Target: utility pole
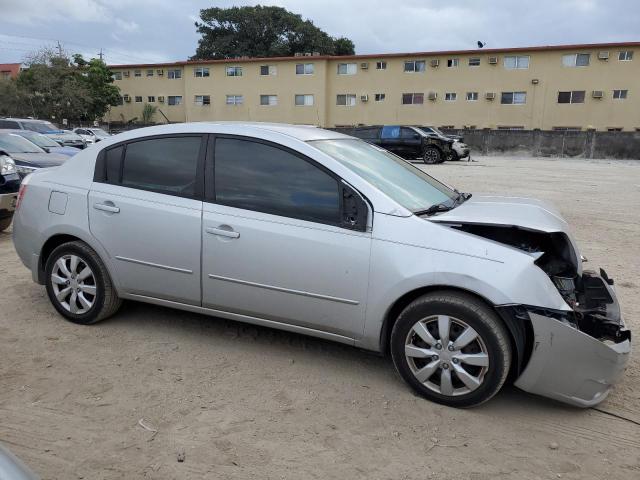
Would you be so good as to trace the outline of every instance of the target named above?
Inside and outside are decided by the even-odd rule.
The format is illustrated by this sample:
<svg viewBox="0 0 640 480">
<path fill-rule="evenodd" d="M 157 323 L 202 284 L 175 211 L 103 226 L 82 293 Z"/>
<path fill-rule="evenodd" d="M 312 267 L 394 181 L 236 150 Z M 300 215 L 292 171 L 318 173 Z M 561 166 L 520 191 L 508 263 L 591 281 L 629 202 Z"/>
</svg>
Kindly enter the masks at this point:
<svg viewBox="0 0 640 480">
<path fill-rule="evenodd" d="M 61 41 L 57 41 L 58 56 L 61 57 L 63 56 L 62 50 L 62 46 L 60 42 Z"/>
<path fill-rule="evenodd" d="M 103 50 L 101 47 L 99 54 L 98 54 L 101 61 L 103 61 L 103 55 L 104 57 Z"/>
</svg>

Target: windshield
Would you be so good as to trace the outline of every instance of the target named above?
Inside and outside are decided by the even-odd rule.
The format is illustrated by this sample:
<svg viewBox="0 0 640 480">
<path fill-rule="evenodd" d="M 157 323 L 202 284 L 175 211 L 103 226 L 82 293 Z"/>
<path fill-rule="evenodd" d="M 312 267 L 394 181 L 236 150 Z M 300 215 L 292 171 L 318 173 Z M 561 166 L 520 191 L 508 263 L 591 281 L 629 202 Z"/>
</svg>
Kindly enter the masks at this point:
<svg viewBox="0 0 640 480">
<path fill-rule="evenodd" d="M 0 134 L 0 149 L 4 150 L 8 153 L 43 153 L 45 152 L 36 145 L 17 134 Z"/>
<path fill-rule="evenodd" d="M 16 134 L 25 138 L 40 147 L 45 147 L 49 148 L 54 147 L 59 147 L 60 145 L 56 142 L 52 140 L 48 137 L 44 135 L 34 132 L 22 130 L 21 132 Z"/>
<path fill-rule="evenodd" d="M 98 136 L 109 136 L 109 134 L 105 131 L 103 129 L 95 128 L 89 130 Z"/>
<path fill-rule="evenodd" d="M 404 207 L 414 212 L 420 211 L 440 203 L 454 204 L 457 197 L 457 193 L 408 162 L 382 149 L 357 139 L 338 139 L 334 140 L 318 140 L 308 142 L 315 147 L 329 155 L 354 172 Z"/>
<path fill-rule="evenodd" d="M 24 127 L 29 130 L 41 133 L 44 133 L 61 130 L 50 122 L 39 121 L 37 122 L 33 122 L 24 122 Z"/>
<path fill-rule="evenodd" d="M 442 137 L 447 136 L 435 127 L 415 127 L 417 128 L 423 132 L 429 134 L 435 134 Z"/>
</svg>

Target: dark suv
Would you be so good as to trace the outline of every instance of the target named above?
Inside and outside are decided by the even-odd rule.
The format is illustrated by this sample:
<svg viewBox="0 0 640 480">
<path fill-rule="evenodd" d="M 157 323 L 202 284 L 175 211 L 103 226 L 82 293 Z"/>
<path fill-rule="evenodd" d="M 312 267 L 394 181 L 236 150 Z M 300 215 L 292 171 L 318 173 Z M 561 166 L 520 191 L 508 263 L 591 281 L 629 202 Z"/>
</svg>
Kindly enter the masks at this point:
<svg viewBox="0 0 640 480">
<path fill-rule="evenodd" d="M 410 126 L 390 125 L 383 126 L 373 126 L 335 129 L 343 133 L 356 137 L 386 149 L 406 159 L 421 159 L 428 164 L 442 163 L 451 155 L 453 140 L 442 137 L 428 135 L 418 128 Z"/>
<path fill-rule="evenodd" d="M 8 228 L 11 223 L 17 199 L 20 182 L 21 181 L 17 171 L 15 163 L 8 153 L 4 151 L 0 147 L 0 232 Z"/>
</svg>

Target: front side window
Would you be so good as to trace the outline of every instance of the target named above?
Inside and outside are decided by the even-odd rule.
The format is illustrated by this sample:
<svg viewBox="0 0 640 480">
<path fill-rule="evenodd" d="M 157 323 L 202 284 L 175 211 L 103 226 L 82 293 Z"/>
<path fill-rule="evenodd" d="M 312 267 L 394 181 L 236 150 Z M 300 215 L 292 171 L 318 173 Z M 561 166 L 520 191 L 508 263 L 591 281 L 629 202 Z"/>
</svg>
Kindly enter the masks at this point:
<svg viewBox="0 0 640 480">
<path fill-rule="evenodd" d="M 401 205 L 412 211 L 423 210 L 435 204 L 452 201 L 456 196 L 455 192 L 406 161 L 381 148 L 375 146 L 358 139 L 342 139 L 338 140 L 316 140 L 308 143 L 332 157 L 358 175 L 363 179 Z M 400 127 L 391 127 L 396 129 L 399 136 Z"/>
<path fill-rule="evenodd" d="M 625 99 L 627 98 L 628 90 L 624 89 L 626 90 L 613 90 L 613 98 L 616 99 Z"/>
<path fill-rule="evenodd" d="M 357 71 L 357 64 L 355 63 L 342 63 L 337 65 L 337 71 L 338 75 L 355 75 Z"/>
<path fill-rule="evenodd" d="M 558 103 L 563 104 L 584 103 L 585 97 L 585 91 L 559 91 L 558 94 Z"/>
<path fill-rule="evenodd" d="M 448 92 L 446 93 L 445 94 L 445 101 L 455 101 L 457 98 L 457 93 L 453 92 Z"/>
<path fill-rule="evenodd" d="M 504 65 L 505 69 L 529 69 L 529 56 L 504 56 Z"/>
<path fill-rule="evenodd" d="M 314 102 L 314 95 L 308 94 L 296 94 L 295 97 L 295 105 L 298 106 L 313 106 Z"/>
<path fill-rule="evenodd" d="M 511 105 L 526 104 L 526 92 L 502 92 L 501 97 L 501 104 Z"/>
<path fill-rule="evenodd" d="M 423 104 L 424 102 L 424 93 L 403 93 L 402 96 L 402 104 L 404 105 L 419 104 Z"/>
<path fill-rule="evenodd" d="M 181 105 L 182 103 L 182 96 L 168 96 L 168 105 L 172 106 Z"/>
<path fill-rule="evenodd" d="M 237 77 L 242 76 L 242 67 L 238 66 L 229 66 L 225 68 L 226 74 L 226 76 Z"/>
<path fill-rule="evenodd" d="M 566 67 L 577 67 L 588 66 L 590 62 L 590 54 L 566 54 L 562 56 L 562 65 Z"/>
<path fill-rule="evenodd" d="M 477 101 L 478 99 L 478 92 L 467 92 L 466 95 L 466 100 L 469 101 Z"/>
<path fill-rule="evenodd" d="M 304 64 L 297 64 L 296 67 L 296 75 L 312 75 L 314 72 L 314 64 L 312 63 L 308 63 Z"/>
<path fill-rule="evenodd" d="M 341 106 L 355 106 L 356 104 L 356 95 L 354 94 L 338 94 L 337 97 L 336 105 Z"/>
<path fill-rule="evenodd" d="M 210 76 L 210 72 L 208 67 L 198 67 L 194 69 L 194 77 L 199 78 L 208 77 Z"/>
<path fill-rule="evenodd" d="M 252 141 L 226 138 L 217 138 L 215 146 L 215 201 L 220 204 L 242 209 L 327 224 L 338 224 L 340 219 L 339 192 L 337 180 L 313 164 L 294 154 L 276 147 Z"/>
<path fill-rule="evenodd" d="M 633 51 L 620 51 L 618 57 L 619 61 L 631 61 L 633 58 Z"/>
<path fill-rule="evenodd" d="M 211 104 L 211 102 L 210 95 L 197 95 L 194 97 L 194 101 L 195 105 L 200 106 L 207 106 Z"/>
<path fill-rule="evenodd" d="M 127 144 L 122 171 L 122 185 L 126 187 L 142 189 L 183 196 L 193 196 L 195 192 L 198 159 L 201 145 L 201 136 L 181 137 L 161 138 L 139 141 Z M 107 158 L 107 170 L 110 162 Z"/>
<path fill-rule="evenodd" d="M 242 95 L 226 95 L 226 104 L 229 105 L 242 105 L 244 100 Z"/>
<path fill-rule="evenodd" d="M 468 64 L 470 66 L 480 66 L 481 61 L 480 57 L 471 57 L 470 59 L 469 57 Z"/>
<path fill-rule="evenodd" d="M 167 77 L 169 79 L 180 79 L 182 76 L 182 70 L 180 69 L 170 69 L 172 70 L 168 70 Z"/>
<path fill-rule="evenodd" d="M 260 95 L 260 105 L 265 106 L 273 106 L 277 105 L 277 95 Z"/>
<path fill-rule="evenodd" d="M 421 73 L 425 71 L 425 61 L 423 60 L 418 60 L 416 61 L 405 61 L 404 64 L 404 72 L 411 73 Z"/>
</svg>

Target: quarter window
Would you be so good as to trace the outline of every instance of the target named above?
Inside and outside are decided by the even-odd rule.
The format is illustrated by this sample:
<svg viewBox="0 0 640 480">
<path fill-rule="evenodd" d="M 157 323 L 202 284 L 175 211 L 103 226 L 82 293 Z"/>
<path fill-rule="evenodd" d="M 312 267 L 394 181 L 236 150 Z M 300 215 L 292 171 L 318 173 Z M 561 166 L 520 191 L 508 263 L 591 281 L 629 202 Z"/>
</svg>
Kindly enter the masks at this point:
<svg viewBox="0 0 640 480">
<path fill-rule="evenodd" d="M 526 92 L 502 92 L 501 97 L 501 104 L 508 104 L 506 105 L 512 104 L 516 105 L 517 104 L 526 104 Z"/>
<path fill-rule="evenodd" d="M 124 147 L 120 146 L 115 148 L 110 149 L 105 152 L 106 183 L 116 184 L 120 183 L 121 161 Z"/>
<path fill-rule="evenodd" d="M 295 105 L 298 106 L 313 106 L 314 102 L 314 95 L 310 94 L 299 94 L 295 95 Z"/>
<path fill-rule="evenodd" d="M 210 75 L 209 68 L 207 67 L 198 67 L 194 69 L 194 77 L 199 78 L 205 77 L 209 77 Z"/>
<path fill-rule="evenodd" d="M 625 99 L 627 98 L 628 90 L 624 89 L 626 90 L 613 90 L 613 98 L 616 99 Z"/>
<path fill-rule="evenodd" d="M 558 94 L 558 103 L 561 104 L 584 103 L 585 97 L 585 91 L 559 91 Z"/>
<path fill-rule="evenodd" d="M 314 64 L 312 63 L 308 63 L 304 64 L 297 64 L 296 67 L 296 75 L 312 75 L 314 72 Z"/>
<path fill-rule="evenodd" d="M 405 61 L 404 64 L 404 72 L 411 73 L 420 73 L 425 71 L 425 61 L 423 60 L 418 60 L 416 61 Z"/>
<path fill-rule="evenodd" d="M 182 104 L 182 96 L 168 96 L 168 105 L 173 106 Z"/>
<path fill-rule="evenodd" d="M 339 224 L 339 193 L 337 180 L 314 165 L 298 156 L 276 147 L 252 141 L 224 138 L 217 138 L 215 146 L 215 195 L 217 203 L 237 208 L 328 224 Z"/>
<path fill-rule="evenodd" d="M 581 53 L 579 54 L 567 54 L 562 56 L 562 62 L 563 66 L 568 67 L 577 67 L 588 66 L 590 62 L 590 54 Z"/>
<path fill-rule="evenodd" d="M 356 95 L 354 94 L 338 94 L 337 97 L 336 105 L 341 106 L 355 106 L 356 104 Z"/>
<path fill-rule="evenodd" d="M 504 65 L 505 69 L 529 69 L 529 56 L 504 56 Z"/>
<path fill-rule="evenodd" d="M 150 139 L 127 144 L 122 172 L 122 185 L 128 187 L 182 196 L 193 196 L 195 192 L 196 176 L 199 153 L 201 145 L 201 137 L 181 137 Z"/>
<path fill-rule="evenodd" d="M 467 92 L 466 95 L 466 100 L 469 101 L 477 101 L 478 99 L 478 92 Z"/>
<path fill-rule="evenodd" d="M 403 93 L 402 96 L 402 104 L 404 105 L 419 104 L 423 104 L 424 102 L 424 94 L 422 93 Z"/>
<path fill-rule="evenodd" d="M 273 106 L 277 105 L 277 95 L 260 95 L 260 105 L 265 106 Z"/>
<path fill-rule="evenodd" d="M 227 76 L 237 77 L 242 76 L 242 67 L 238 66 L 229 66 L 225 68 L 226 73 L 226 77 Z"/>
<path fill-rule="evenodd" d="M 618 57 L 619 61 L 631 61 L 633 58 L 633 51 L 620 51 Z"/>
<path fill-rule="evenodd" d="M 337 65 L 337 71 L 338 75 L 355 75 L 357 71 L 357 64 L 355 63 L 342 63 Z"/>
<path fill-rule="evenodd" d="M 180 79 L 182 76 L 182 70 L 178 69 L 172 69 L 167 71 L 167 78 L 170 79 Z"/>
</svg>

